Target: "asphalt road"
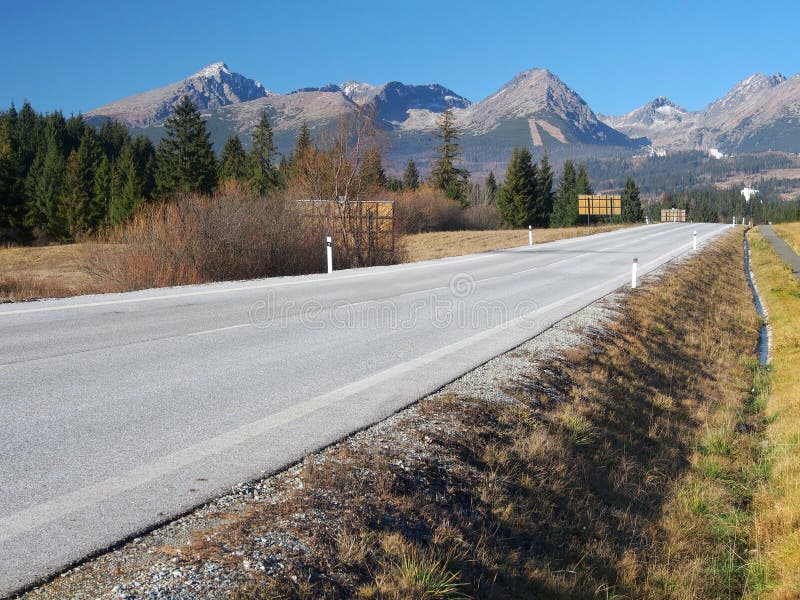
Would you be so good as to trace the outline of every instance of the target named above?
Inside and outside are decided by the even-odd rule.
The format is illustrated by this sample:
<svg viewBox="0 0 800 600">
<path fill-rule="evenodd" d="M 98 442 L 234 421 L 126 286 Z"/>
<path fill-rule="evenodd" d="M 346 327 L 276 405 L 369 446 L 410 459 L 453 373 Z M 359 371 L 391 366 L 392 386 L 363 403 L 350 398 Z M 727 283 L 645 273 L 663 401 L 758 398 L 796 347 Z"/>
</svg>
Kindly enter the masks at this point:
<svg viewBox="0 0 800 600">
<path fill-rule="evenodd" d="M 641 274 L 691 250 L 693 229 L 701 245 L 727 228 L 715 225 L 666 224 L 648 226 L 535 246 L 427 262 L 300 277 L 205 285 L 0 306 L 0 596 L 9 594 L 91 554 L 182 513 L 233 486 L 279 468 L 362 427 L 378 421 L 630 281 L 632 258 L 637 257 Z"/>
</svg>

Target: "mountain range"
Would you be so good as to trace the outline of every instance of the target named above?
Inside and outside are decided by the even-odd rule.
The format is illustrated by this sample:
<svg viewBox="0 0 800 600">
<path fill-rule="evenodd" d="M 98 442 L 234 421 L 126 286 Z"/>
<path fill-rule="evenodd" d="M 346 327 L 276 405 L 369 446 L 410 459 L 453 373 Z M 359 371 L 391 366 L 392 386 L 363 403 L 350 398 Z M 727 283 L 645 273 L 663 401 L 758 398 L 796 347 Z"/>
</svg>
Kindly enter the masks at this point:
<svg viewBox="0 0 800 600">
<path fill-rule="evenodd" d="M 386 165 L 397 171 L 412 157 L 424 170 L 432 155 L 435 142 L 432 135 L 438 115 L 450 107 L 463 136 L 461 142 L 465 166 L 472 171 L 485 172 L 492 168 L 502 170 L 515 144 L 532 148 L 535 154 L 545 149 L 553 158 L 640 154 L 644 151 L 709 150 L 714 147 L 726 153 L 778 150 L 800 153 L 800 74 L 790 78 L 756 74 L 739 83 L 724 97 L 693 113 L 662 96 L 623 116 L 596 115 L 585 101 L 553 73 L 545 69 L 530 69 L 519 74 L 489 97 L 474 103 L 441 84 L 411 85 L 395 81 L 377 85 L 353 81 L 299 89 L 284 95 L 270 91 L 259 82 L 232 71 L 222 62 L 207 66 L 182 81 L 119 100 L 88 112 L 84 117 L 93 124 L 114 118 L 157 141 L 163 133 L 163 123 L 185 94 L 201 109 L 218 150 L 230 134 L 239 134 L 246 145 L 261 112 L 265 110 L 273 125 L 278 151 L 288 153 L 303 122 L 319 138 L 343 116 L 371 113 L 384 131 L 387 140 Z"/>
</svg>

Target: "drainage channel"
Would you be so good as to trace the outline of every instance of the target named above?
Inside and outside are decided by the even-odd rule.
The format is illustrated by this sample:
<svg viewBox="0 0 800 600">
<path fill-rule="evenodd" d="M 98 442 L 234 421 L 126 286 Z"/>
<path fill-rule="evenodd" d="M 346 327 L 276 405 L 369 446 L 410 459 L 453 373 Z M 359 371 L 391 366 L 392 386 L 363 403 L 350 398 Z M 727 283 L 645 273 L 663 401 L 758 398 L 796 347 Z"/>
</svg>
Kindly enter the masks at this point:
<svg viewBox="0 0 800 600">
<path fill-rule="evenodd" d="M 762 319 L 762 323 L 759 341 L 757 347 L 757 355 L 760 363 L 763 367 L 769 363 L 769 329 L 767 323 L 767 317 L 762 303 L 754 282 L 750 265 L 750 255 L 747 237 L 745 235 L 744 244 L 744 268 L 748 283 L 752 292 L 755 306 L 758 313 Z"/>
</svg>

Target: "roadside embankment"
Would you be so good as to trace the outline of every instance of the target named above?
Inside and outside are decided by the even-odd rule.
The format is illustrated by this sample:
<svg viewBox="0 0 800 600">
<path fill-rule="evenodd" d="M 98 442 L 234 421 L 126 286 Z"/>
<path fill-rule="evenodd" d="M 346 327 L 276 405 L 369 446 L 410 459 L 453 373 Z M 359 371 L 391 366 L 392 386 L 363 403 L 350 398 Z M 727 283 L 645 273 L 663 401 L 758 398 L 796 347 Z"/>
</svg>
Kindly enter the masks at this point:
<svg viewBox="0 0 800 600">
<path fill-rule="evenodd" d="M 765 482 L 763 398 L 755 356 L 759 322 L 744 273 L 742 236 L 732 232 L 695 256 L 643 281 L 640 288 L 591 306 L 516 349 L 493 360 L 391 418 L 307 458 L 285 472 L 244 486 L 191 514 L 84 565 L 29 593 L 30 598 L 92 597 L 111 598 L 211 597 L 366 598 L 500 598 L 563 597 L 710 598 L 739 596 L 759 583 L 748 557 L 755 555 L 753 491 Z"/>
</svg>

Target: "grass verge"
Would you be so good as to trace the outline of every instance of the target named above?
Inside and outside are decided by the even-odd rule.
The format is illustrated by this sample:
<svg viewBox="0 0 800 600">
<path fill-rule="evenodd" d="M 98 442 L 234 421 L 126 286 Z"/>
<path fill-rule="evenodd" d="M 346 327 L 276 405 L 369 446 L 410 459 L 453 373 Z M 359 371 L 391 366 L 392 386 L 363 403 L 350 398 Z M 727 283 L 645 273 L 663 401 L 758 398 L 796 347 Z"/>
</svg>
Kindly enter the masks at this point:
<svg viewBox="0 0 800 600">
<path fill-rule="evenodd" d="M 528 230 L 490 230 L 488 231 L 447 231 L 412 234 L 404 236 L 401 242 L 406 255 L 406 262 L 413 262 L 523 246 L 528 244 Z M 599 225 L 588 227 L 578 227 L 547 229 L 535 229 L 534 234 L 535 243 L 540 243 L 610 231 L 624 227 L 624 225 Z"/>
<path fill-rule="evenodd" d="M 786 223 L 773 225 L 776 232 L 781 237 L 791 246 L 795 253 L 800 254 L 800 223 Z"/>
<path fill-rule="evenodd" d="M 790 270 L 758 232 L 753 230 L 750 235 L 752 267 L 761 297 L 768 311 L 772 343 L 768 392 L 763 399 L 767 425 L 764 445 L 769 453 L 768 479 L 755 498 L 755 537 L 757 546 L 751 562 L 752 595 L 773 598 L 800 598 L 800 403 L 800 382 L 797 377 L 800 367 L 800 285 L 794 278 Z M 774 227 L 796 249 L 800 237 L 800 223 Z"/>
</svg>

